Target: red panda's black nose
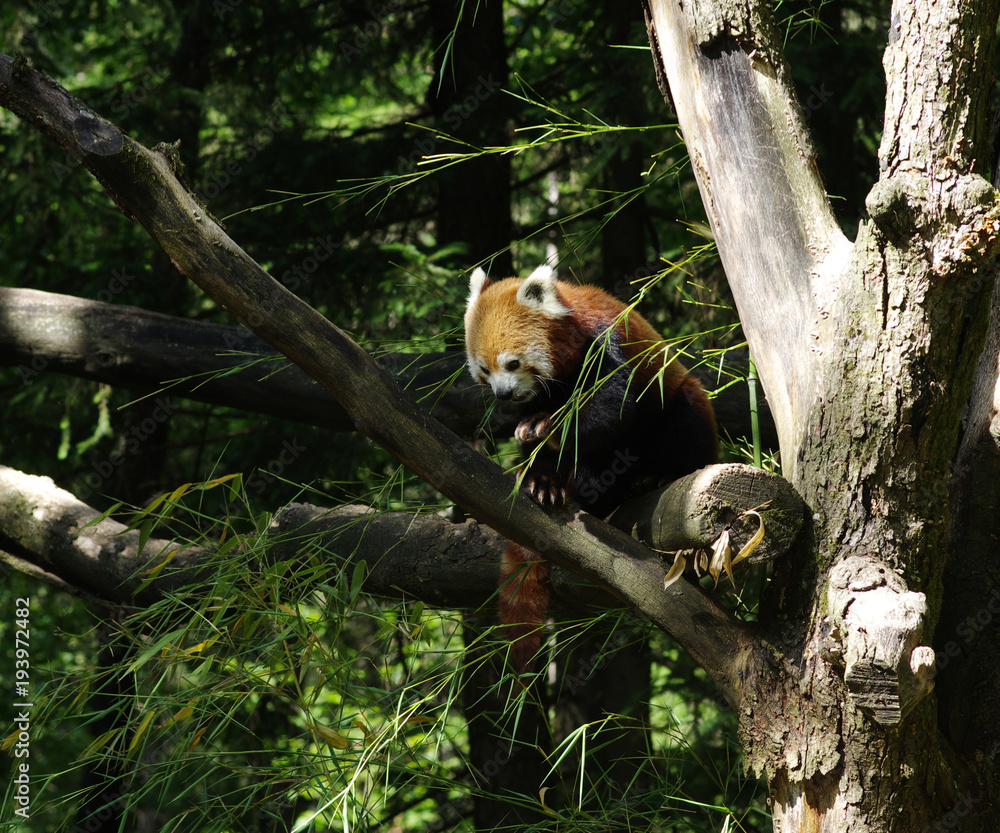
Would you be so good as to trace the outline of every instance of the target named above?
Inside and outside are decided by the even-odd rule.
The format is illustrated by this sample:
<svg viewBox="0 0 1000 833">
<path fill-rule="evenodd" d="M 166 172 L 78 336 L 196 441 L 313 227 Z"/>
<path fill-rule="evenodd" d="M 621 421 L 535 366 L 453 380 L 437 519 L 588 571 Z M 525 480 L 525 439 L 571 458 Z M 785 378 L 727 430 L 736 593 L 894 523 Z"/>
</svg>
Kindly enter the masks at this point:
<svg viewBox="0 0 1000 833">
<path fill-rule="evenodd" d="M 511 399 L 514 392 L 513 388 L 502 388 L 494 391 L 496 397 L 501 400 L 506 401 Z"/>
</svg>

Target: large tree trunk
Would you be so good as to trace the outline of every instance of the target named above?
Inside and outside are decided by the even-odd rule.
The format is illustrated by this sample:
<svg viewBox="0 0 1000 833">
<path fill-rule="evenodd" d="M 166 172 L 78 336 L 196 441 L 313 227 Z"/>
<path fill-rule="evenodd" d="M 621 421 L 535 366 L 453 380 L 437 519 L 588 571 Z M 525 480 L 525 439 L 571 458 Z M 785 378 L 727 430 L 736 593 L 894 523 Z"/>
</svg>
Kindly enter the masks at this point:
<svg viewBox="0 0 1000 833">
<path fill-rule="evenodd" d="M 771 783 L 777 829 L 784 831 L 990 830 L 996 792 L 991 763 L 997 742 L 993 657 L 987 646 L 999 607 L 991 591 L 999 481 L 996 448 L 998 312 L 989 303 L 1000 220 L 995 191 L 982 175 L 990 155 L 986 108 L 999 0 L 974 5 L 951 0 L 897 8 L 886 55 L 889 91 L 881 177 L 867 200 L 871 217 L 852 246 L 837 229 L 816 169 L 768 13 L 756 4 L 649 0 L 648 10 L 658 68 L 669 83 L 715 235 L 777 423 L 785 471 L 808 501 L 811 519 L 793 557 L 781 560 L 757 629 L 736 622 L 707 595 L 681 581 L 662 591 L 662 567 L 646 547 L 582 513 L 567 520 L 550 517 L 522 494 L 510 498 L 510 482 L 427 415 L 346 336 L 264 274 L 177 182 L 168 154 L 150 152 L 18 61 L 0 56 L 0 100 L 80 158 L 128 214 L 139 219 L 184 273 L 329 389 L 358 428 L 480 519 L 521 544 L 547 543 L 546 557 L 593 579 L 668 631 L 704 667 L 739 713 L 748 762 Z M 29 552 L 44 545 L 40 517 L 10 503 Z M 942 698 L 928 697 L 936 660 L 927 642 L 937 622 Z M 87 573 L 109 566 L 92 558 Z"/>
<path fill-rule="evenodd" d="M 996 193 L 986 178 L 992 157 L 988 134 L 998 2 L 895 2 L 885 59 L 888 90 L 879 179 L 866 200 L 869 213 L 852 248 L 835 227 L 768 10 L 760 3 L 649 1 L 647 11 L 656 64 L 669 86 L 728 278 L 778 426 L 784 470 L 812 510 L 812 536 L 775 577 L 759 634 L 768 649 L 749 672 L 741 695 L 741 731 L 751 767 L 768 777 L 777 831 L 917 831 L 928 829 L 995 830 L 992 760 L 998 730 L 984 719 L 996 700 L 996 689 L 974 684 L 995 678 L 995 662 L 980 648 L 978 665 L 963 657 L 963 695 L 980 734 L 973 738 L 949 680 L 945 698 L 926 697 L 935 673 L 935 653 L 927 644 L 939 618 L 953 637 L 970 611 L 992 611 L 983 572 L 996 556 L 997 459 L 995 430 L 998 324 L 982 356 L 973 398 L 973 375 L 984 344 L 1000 227 Z M 975 436 L 962 446 L 959 476 L 952 479 L 967 403 Z M 963 571 L 977 577 L 974 607 L 968 607 Z M 971 469 L 988 480 L 983 493 L 969 486 Z M 943 571 L 951 554 L 964 570 Z M 979 629 L 993 624 L 990 614 L 979 617 Z"/>
</svg>

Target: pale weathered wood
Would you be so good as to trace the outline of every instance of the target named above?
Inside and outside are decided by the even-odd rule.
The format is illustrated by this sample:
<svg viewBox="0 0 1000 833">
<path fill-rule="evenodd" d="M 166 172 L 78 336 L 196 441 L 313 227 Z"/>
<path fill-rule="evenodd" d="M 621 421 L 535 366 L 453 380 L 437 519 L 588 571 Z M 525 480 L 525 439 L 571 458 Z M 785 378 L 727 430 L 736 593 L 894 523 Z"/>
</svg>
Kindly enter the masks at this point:
<svg viewBox="0 0 1000 833">
<path fill-rule="evenodd" d="M 27 474 L 0 465 L 0 536 L 11 555 L 23 560 L 94 597 L 119 604 L 146 603 L 160 594 L 195 580 L 199 563 L 206 551 L 196 547 L 186 547 L 167 540 L 150 538 L 140 552 L 140 532 L 108 518 L 95 523 L 100 513 L 56 485 L 50 478 Z M 141 570 L 162 562 L 169 557 L 171 562 L 154 591 L 146 596 L 133 596 L 142 581 Z"/>
<path fill-rule="evenodd" d="M 819 363 L 817 324 L 851 248 L 836 223 L 815 162 L 815 155 L 795 98 L 787 67 L 780 61 L 773 26 L 760 30 L 770 13 L 759 3 L 722 4 L 704 1 L 692 8 L 675 0 L 647 0 L 646 14 L 658 75 L 669 80 L 669 91 L 727 276 L 776 423 L 787 476 L 794 481 L 795 453 L 816 393 Z M 689 26 L 693 18 L 699 20 L 696 30 Z"/>
<path fill-rule="evenodd" d="M 921 593 L 911 592 L 890 566 L 872 557 L 852 556 L 843 560 L 831 571 L 827 593 L 828 615 L 831 633 L 825 647 L 842 663 L 850 697 L 862 708 L 870 711 L 879 723 L 886 726 L 898 726 L 904 714 L 932 689 L 935 666 L 933 648 L 921 645 L 926 615 L 926 597 Z"/>
</svg>

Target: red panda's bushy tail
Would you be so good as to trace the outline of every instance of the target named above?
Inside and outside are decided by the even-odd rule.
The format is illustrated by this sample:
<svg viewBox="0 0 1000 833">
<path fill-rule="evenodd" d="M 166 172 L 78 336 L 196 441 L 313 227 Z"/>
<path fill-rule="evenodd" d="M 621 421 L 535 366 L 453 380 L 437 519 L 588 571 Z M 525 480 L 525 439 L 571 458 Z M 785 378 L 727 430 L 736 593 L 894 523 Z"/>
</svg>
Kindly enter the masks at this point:
<svg viewBox="0 0 1000 833">
<path fill-rule="evenodd" d="M 525 673 L 532 670 L 534 660 L 541 643 L 541 630 L 550 596 L 549 576 L 551 571 L 550 564 L 532 551 L 512 542 L 504 551 L 499 592 L 499 615 L 507 637 L 511 644 L 511 655 L 513 663 L 518 673 Z"/>
</svg>

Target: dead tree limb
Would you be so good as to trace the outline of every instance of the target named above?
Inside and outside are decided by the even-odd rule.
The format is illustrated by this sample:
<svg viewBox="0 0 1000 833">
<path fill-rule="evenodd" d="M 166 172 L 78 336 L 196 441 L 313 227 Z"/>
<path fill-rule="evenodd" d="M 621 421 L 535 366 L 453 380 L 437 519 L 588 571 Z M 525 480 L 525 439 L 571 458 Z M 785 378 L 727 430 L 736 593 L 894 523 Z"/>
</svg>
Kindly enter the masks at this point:
<svg viewBox="0 0 1000 833">
<path fill-rule="evenodd" d="M 188 320 L 134 307 L 29 289 L 0 287 L 0 363 L 17 368 L 23 382 L 31 382 L 41 373 L 63 373 L 141 392 L 162 391 L 210 404 L 237 408 L 338 431 L 354 430 L 354 424 L 339 403 L 303 371 L 246 328 Z M 405 388 L 413 393 L 439 421 L 463 437 L 474 437 L 482 425 L 485 411 L 483 393 L 466 372 L 464 354 L 457 352 L 410 354 L 381 352 L 374 358 Z M 718 423 L 733 438 L 750 436 L 750 411 L 746 384 L 726 386 L 713 400 Z M 700 366 L 696 371 L 708 391 L 747 372 L 746 352 L 727 357 L 720 374 L 715 367 Z M 493 436 L 511 436 L 517 420 L 513 411 L 494 407 L 489 426 Z M 762 440 L 767 447 L 777 448 L 777 437 L 765 403 L 761 409 Z"/>
<path fill-rule="evenodd" d="M 366 562 L 365 590 L 377 596 L 414 599 L 445 608 L 476 608 L 491 603 L 498 584 L 500 553 L 506 542 L 497 532 L 473 520 L 457 523 L 437 514 L 419 515 L 402 512 L 379 512 L 361 504 L 331 508 L 295 503 L 277 513 L 265 543 L 267 561 L 300 559 L 303 549 L 329 563 L 332 573 L 359 559 Z M 100 513 L 45 478 L 0 466 L 0 542 L 13 566 L 96 600 L 121 605 L 148 604 L 185 585 L 195 583 L 214 558 L 212 543 L 185 547 L 168 539 L 151 537 L 140 550 L 140 533 L 109 517 L 94 524 Z M 786 482 L 748 466 L 718 465 L 625 506 L 616 522 L 643 538 L 645 530 L 656 529 L 651 543 L 706 548 L 744 511 L 759 506 L 762 498 L 771 501 L 763 550 L 768 560 L 783 556 L 795 536 L 789 532 L 801 523 L 802 507 Z M 579 578 L 568 571 L 555 571 L 555 603 L 564 610 L 620 603 L 599 587 L 581 585 Z M 661 586 L 666 567 L 652 567 L 656 586 Z M 668 616 L 669 596 L 662 594 L 660 618 Z M 249 541 L 235 552 L 242 552 L 255 543 Z"/>
</svg>

